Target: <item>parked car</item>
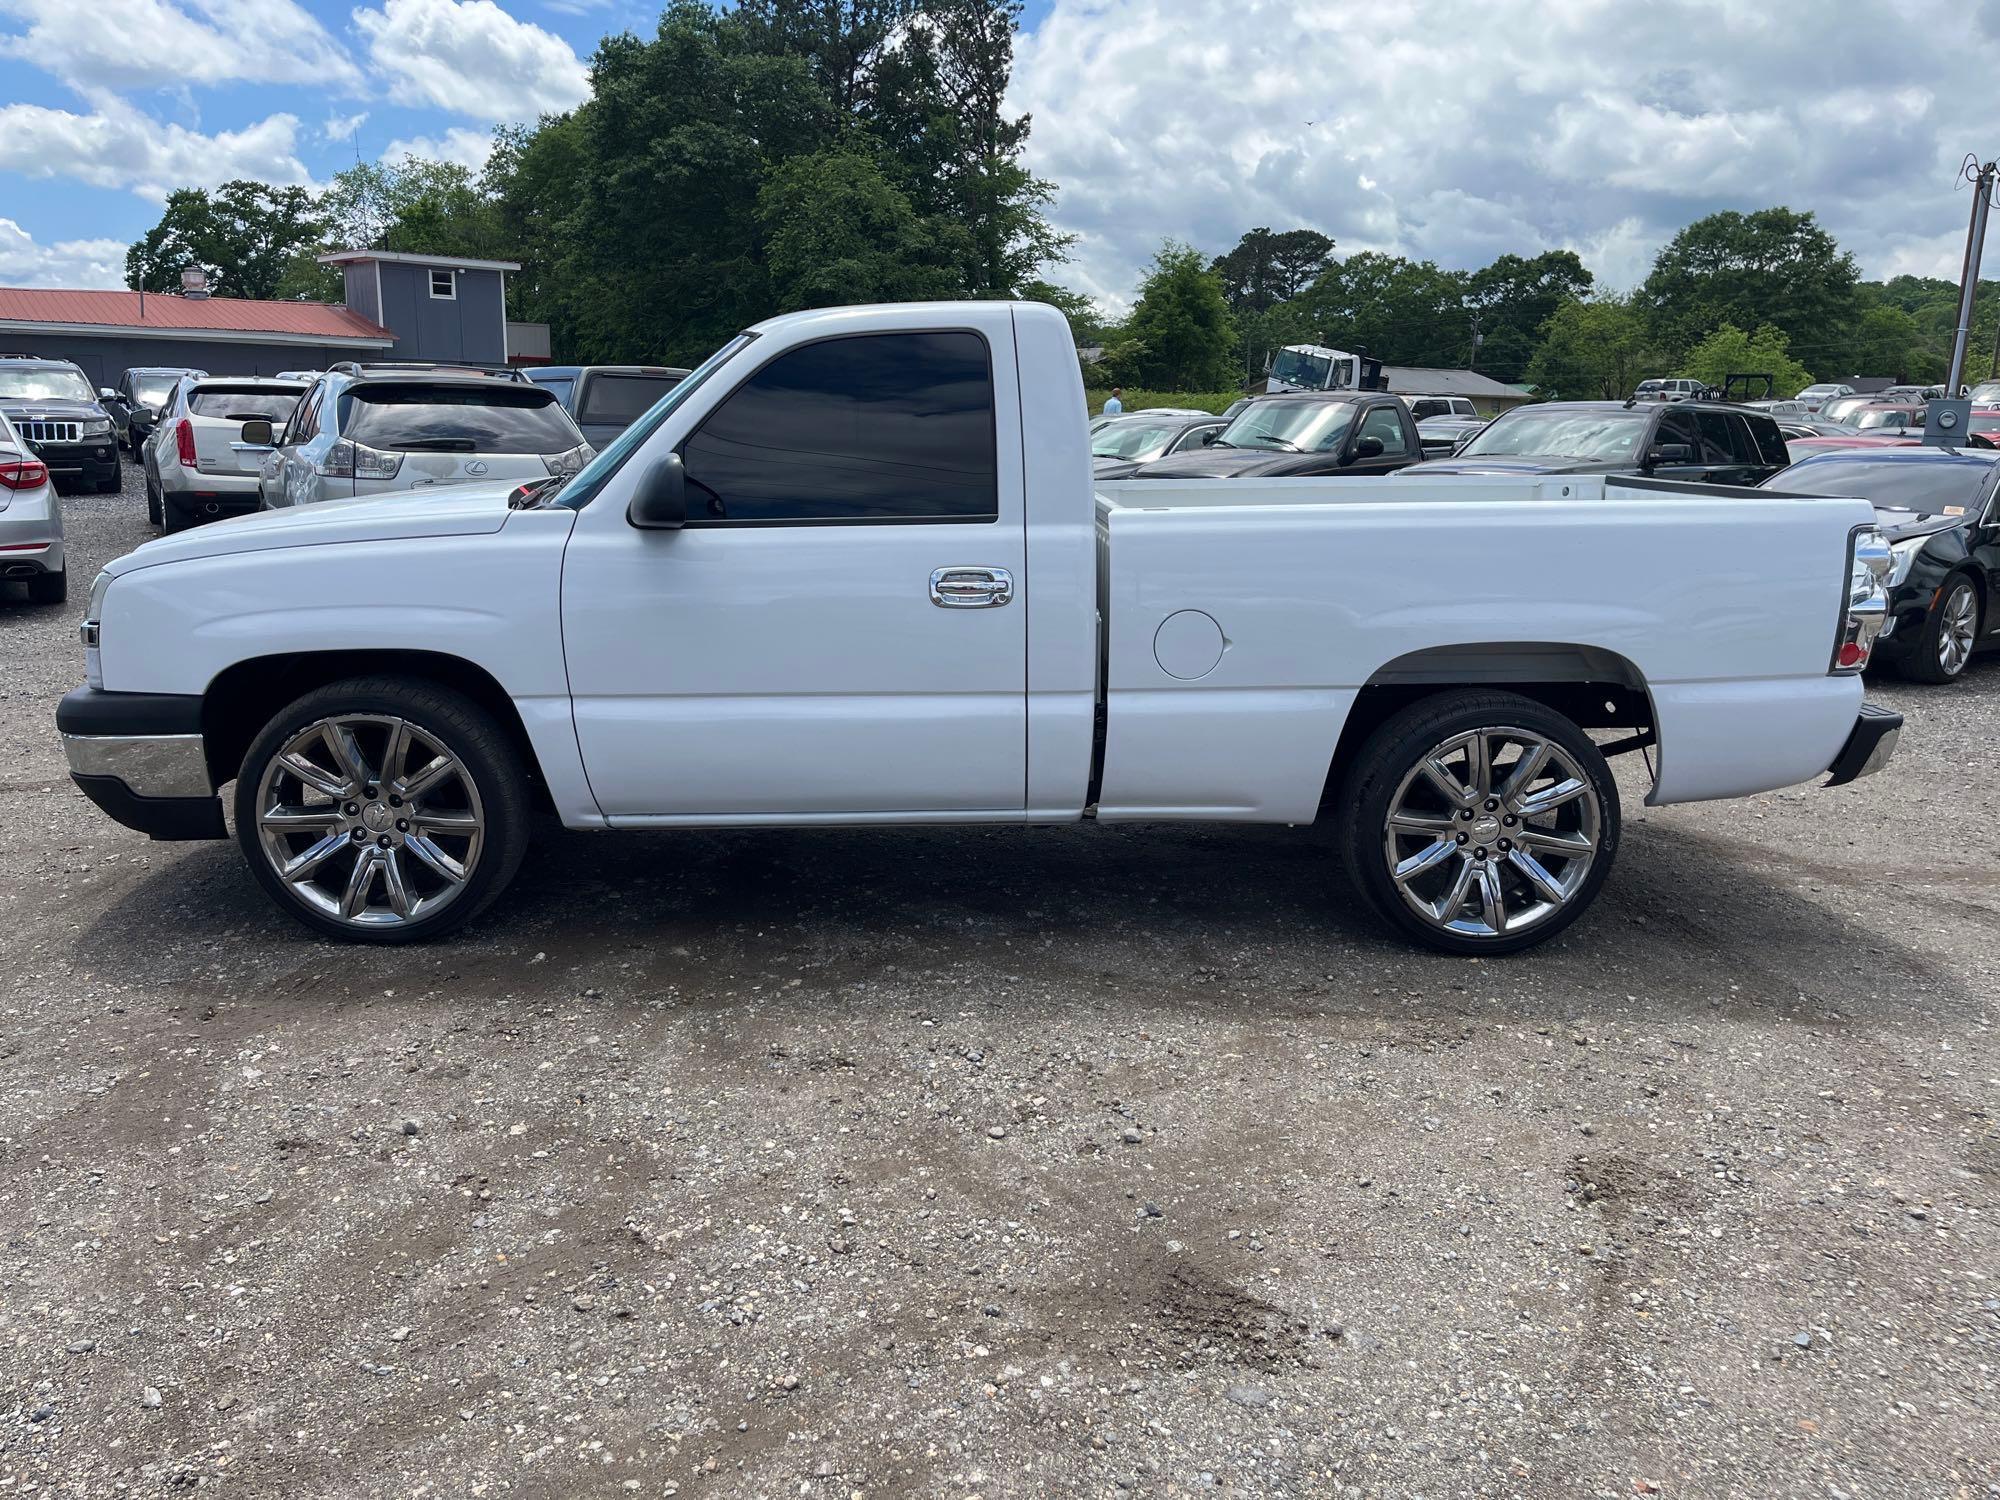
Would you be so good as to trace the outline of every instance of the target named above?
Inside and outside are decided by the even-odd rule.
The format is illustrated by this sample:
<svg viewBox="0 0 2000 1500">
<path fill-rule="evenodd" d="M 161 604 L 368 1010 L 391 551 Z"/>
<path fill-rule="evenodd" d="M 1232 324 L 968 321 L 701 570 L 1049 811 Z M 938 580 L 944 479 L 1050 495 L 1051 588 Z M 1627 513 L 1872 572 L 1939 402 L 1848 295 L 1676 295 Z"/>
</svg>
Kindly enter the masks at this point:
<svg viewBox="0 0 2000 1500">
<path fill-rule="evenodd" d="M 5 413 L 0 410 L 0 579 L 25 583 L 31 603 L 60 605 L 67 597 L 66 557 L 60 500 L 47 464 L 39 458 Z"/>
<path fill-rule="evenodd" d="M 1856 432 L 1838 435 L 1824 435 L 1788 440 L 1785 445 L 1794 464 L 1811 454 L 1862 448 L 1878 449 L 1914 446 L 1921 441 L 1920 437 L 1879 431 L 1868 433 Z"/>
<path fill-rule="evenodd" d="M 1799 392 L 1796 399 L 1807 413 L 1818 414 L 1827 401 L 1854 394 L 1853 388 L 1847 384 L 1834 382 L 1812 384 Z"/>
<path fill-rule="evenodd" d="M 168 532 L 260 508 L 260 462 L 267 448 L 244 443 L 242 432 L 245 422 L 286 423 L 307 388 L 304 383 L 274 379 L 190 377 L 179 382 L 141 454 L 150 522 Z"/>
<path fill-rule="evenodd" d="M 1822 419 L 1851 425 L 1852 414 L 1877 402 L 1879 398 L 1874 394 L 1856 394 L 1834 398 L 1823 403 L 1818 415 Z"/>
<path fill-rule="evenodd" d="M 101 406 L 111 418 L 120 443 L 137 459 L 157 423 L 161 410 L 182 377 L 203 375 L 207 372 L 181 367 L 135 367 L 123 371 L 116 386 L 98 392 Z"/>
<path fill-rule="evenodd" d="M 1994 644 L 2000 612 L 1992 607 L 2000 579 L 2000 451 L 1912 445 L 1904 448 L 1826 452 L 1807 459 L 1769 480 L 1769 489 L 1816 494 L 1837 492 L 1866 498 L 1877 507 L 1877 526 L 1890 545 L 1893 560 L 1885 581 L 1889 594 L 1889 618 L 1876 645 L 1875 659 L 1920 682 L 1941 683 L 1961 677 L 1975 653 Z"/>
<path fill-rule="evenodd" d="M 550 366 L 525 369 L 527 380 L 554 391 L 593 447 L 601 449 L 690 373 L 686 368 L 650 366 Z"/>
<path fill-rule="evenodd" d="M 1766 414 L 1716 403 L 1679 400 L 1671 403 L 1601 402 L 1549 403 L 1518 408 L 1502 414 L 1449 458 L 1429 460 L 1405 472 L 1405 478 L 1450 473 L 1618 473 L 1738 485 L 1756 484 L 1791 461 L 1776 422 Z"/>
<path fill-rule="evenodd" d="M 1220 434 L 1228 424 L 1222 417 L 1205 412 L 1139 413 L 1117 417 L 1090 432 L 1090 448 L 1095 476 L 1101 479 L 1126 477 L 1143 464 L 1174 453 L 1200 450 L 1206 438 Z"/>
<path fill-rule="evenodd" d="M 1256 397 L 1208 444 L 1139 466 L 1130 477 L 1137 479 L 1247 477 L 1378 476 L 1394 472 L 1421 457 L 1421 439 L 1402 401 L 1384 392 L 1300 392 Z"/>
<path fill-rule="evenodd" d="M 1708 388 L 1702 381 L 1685 378 L 1656 378 L 1641 381 L 1635 390 L 1633 399 L 1640 402 L 1675 402 L 1699 398 L 1706 395 Z"/>
<path fill-rule="evenodd" d="M 86 679 L 55 715 L 75 782 L 114 819 L 162 838 L 227 837 L 216 788 L 233 780 L 236 836 L 255 878 L 284 910 L 322 934 L 375 943 L 430 938 L 478 914 L 516 874 L 541 807 L 578 829 L 1159 821 L 1315 822 L 1325 805 L 1350 878 L 1386 923 L 1448 953 L 1504 954 L 1559 933 L 1602 889 L 1620 841 L 1619 793 L 1603 754 L 1660 746 L 1648 807 L 1867 774 L 1891 754 L 1901 718 L 1863 705 L 1860 678 L 1886 601 L 1876 579 L 1890 564 L 1868 504 L 1579 477 L 1558 497 L 1545 482 L 1487 482 L 1474 505 L 1410 479 L 1094 485 L 1073 335 L 1051 307 L 969 301 L 952 307 L 840 307 L 773 318 L 730 341 L 577 476 L 536 486 L 482 485 L 255 517 L 150 542 L 100 575 L 83 626 Z M 1627 730 L 1600 749 L 1589 729 Z"/>
<path fill-rule="evenodd" d="M 111 421 L 79 367 L 70 362 L 25 356 L 0 357 L 0 413 L 9 418 L 15 433 L 44 464 L 57 488 L 89 486 L 100 492 L 114 492 L 120 487 L 120 461 Z"/>
<path fill-rule="evenodd" d="M 259 494 L 264 508 L 297 506 L 325 500 L 499 479 L 528 480 L 575 472 L 594 452 L 553 392 L 530 383 L 496 379 L 484 373 L 450 373 L 399 367 L 382 372 L 333 370 L 309 388 L 281 429 L 267 419 L 244 423 L 239 440 L 264 450 L 259 461 Z"/>
<path fill-rule="evenodd" d="M 2000 381 L 1986 381 L 1973 385 L 1969 393 L 1969 398 L 1975 407 L 1982 406 L 1991 406 L 2000 407 Z"/>
<path fill-rule="evenodd" d="M 1967 428 L 1968 433 L 1992 439 L 2000 439 L 2000 405 L 1985 407 L 1975 406 L 1969 416 Z"/>
<path fill-rule="evenodd" d="M 1925 407 L 1920 404 L 1874 402 L 1849 414 L 1849 423 L 1859 431 L 1865 433 L 1882 429 L 1921 433 L 1925 426 Z"/>
<path fill-rule="evenodd" d="M 1850 424 L 1812 417 L 1782 416 L 1777 419 L 1780 433 L 1788 442 L 1794 439 L 1810 437 L 1842 437 L 1858 435 L 1861 429 Z"/>
<path fill-rule="evenodd" d="M 1490 424 L 1485 417 L 1437 416 L 1418 421 L 1417 426 L 1421 447 L 1426 458 L 1441 457 L 1454 452 L 1468 440 Z"/>
<path fill-rule="evenodd" d="M 1429 419 L 1439 417 L 1455 417 L 1465 419 L 1478 419 L 1480 414 L 1471 399 L 1461 396 L 1433 395 L 1403 395 L 1401 399 L 1409 410 L 1413 419 L 1420 424 Z"/>
<path fill-rule="evenodd" d="M 1943 398 L 1947 393 L 1943 385 L 1894 385 L 1875 393 L 1872 399 L 1878 403 L 1921 403 Z"/>
</svg>

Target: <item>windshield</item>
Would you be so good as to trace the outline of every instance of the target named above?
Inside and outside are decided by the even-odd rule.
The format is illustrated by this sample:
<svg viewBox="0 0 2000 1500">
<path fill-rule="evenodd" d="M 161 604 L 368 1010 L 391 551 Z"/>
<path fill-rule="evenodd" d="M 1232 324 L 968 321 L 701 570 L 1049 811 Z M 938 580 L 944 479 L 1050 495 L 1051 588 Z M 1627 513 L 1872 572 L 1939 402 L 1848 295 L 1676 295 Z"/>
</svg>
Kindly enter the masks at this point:
<svg viewBox="0 0 2000 1500">
<path fill-rule="evenodd" d="M 95 401 L 95 394 L 80 372 L 72 368 L 38 369 L 10 368 L 0 363 L 0 399 L 32 400 Z"/>
<path fill-rule="evenodd" d="M 1940 514 L 1948 507 L 1960 507 L 1971 513 L 1992 474 L 1995 458 L 1969 453 L 1912 461 L 1858 460 L 1850 454 L 1824 454 L 1804 460 L 1768 480 L 1765 487 L 1800 494 L 1855 496 L 1879 506 L 1900 507 L 1927 514 Z"/>
<path fill-rule="evenodd" d="M 1284 383 L 1311 389 L 1327 389 L 1332 362 L 1328 358 L 1289 348 L 1280 351 L 1274 360 L 1271 371 L 1272 377 Z"/>
<path fill-rule="evenodd" d="M 138 401 L 147 406 L 156 408 L 163 405 L 172 392 L 179 378 L 177 374 L 155 374 L 135 377 L 133 382 L 135 395 Z"/>
<path fill-rule="evenodd" d="M 189 397 L 189 410 L 193 416 L 243 421 L 267 419 L 278 425 L 289 417 L 303 393 L 262 388 L 197 388 Z"/>
<path fill-rule="evenodd" d="M 630 425 L 547 502 L 577 509 L 589 504 L 609 480 L 666 419 L 720 367 L 757 336 L 746 331 L 735 336 L 665 394 L 641 417 Z"/>
<path fill-rule="evenodd" d="M 1889 428 L 1900 429 L 1913 425 L 1921 427 L 1924 422 L 1923 413 L 1897 409 L 1863 410 L 1854 414 L 1850 419 L 1853 425 L 1859 429 Z"/>
<path fill-rule="evenodd" d="M 1217 444 L 1243 448 L 1296 452 L 1330 451 L 1340 446 L 1353 419 L 1354 403 L 1344 400 L 1320 401 L 1280 401 L 1259 402 L 1246 409 L 1222 434 Z"/>
<path fill-rule="evenodd" d="M 1975 405 L 1992 404 L 2000 404 L 2000 381 L 1989 381 L 1974 385 L 1970 393 L 1970 398 Z"/>
<path fill-rule="evenodd" d="M 1164 422 L 1148 419 L 1109 423 L 1091 436 L 1091 453 L 1093 457 L 1140 461 L 1160 456 L 1182 427 L 1181 421 Z"/>
<path fill-rule="evenodd" d="M 1518 456 L 1561 457 L 1592 461 L 1636 462 L 1640 456 L 1639 449 L 1653 414 L 1620 408 L 1522 408 L 1501 416 L 1468 443 L 1459 456 Z"/>
<path fill-rule="evenodd" d="M 352 388 L 342 397 L 341 436 L 376 450 L 470 452 L 503 455 L 564 453 L 584 443 L 580 431 L 551 393 L 536 386 L 495 383 L 490 386 L 365 385 Z"/>
</svg>

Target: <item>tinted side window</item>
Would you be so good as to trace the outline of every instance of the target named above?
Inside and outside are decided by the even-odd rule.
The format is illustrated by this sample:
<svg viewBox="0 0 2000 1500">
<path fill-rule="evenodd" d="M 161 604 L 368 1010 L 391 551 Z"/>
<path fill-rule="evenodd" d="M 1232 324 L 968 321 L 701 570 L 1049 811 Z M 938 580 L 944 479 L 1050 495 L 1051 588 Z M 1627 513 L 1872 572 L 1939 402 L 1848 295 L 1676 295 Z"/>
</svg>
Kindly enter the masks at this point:
<svg viewBox="0 0 2000 1500">
<path fill-rule="evenodd" d="M 1400 413 L 1391 406 L 1376 406 L 1366 414 L 1357 437 L 1374 437 L 1380 440 L 1384 456 L 1407 454 L 1407 448 Z"/>
<path fill-rule="evenodd" d="M 325 387 L 323 382 L 314 387 L 295 412 L 288 430 L 281 441 L 286 446 L 295 446 L 310 440 L 318 431 L 318 413 Z"/>
<path fill-rule="evenodd" d="M 1671 444 L 1684 444 L 1689 447 L 1692 460 L 1700 462 L 1702 453 L 1701 439 L 1690 413 L 1670 410 L 1663 413 L 1654 442 L 1656 447 Z"/>
<path fill-rule="evenodd" d="M 1424 399 L 1408 403 L 1413 419 L 1420 422 L 1429 417 L 1444 414 L 1449 411 L 1449 403 L 1438 399 Z"/>
<path fill-rule="evenodd" d="M 1785 445 L 1783 432 L 1775 421 L 1757 416 L 1748 416 L 1743 419 L 1758 454 L 1758 460 L 1765 464 L 1783 466 L 1790 461 Z"/>
<path fill-rule="evenodd" d="M 628 424 L 642 414 L 679 381 L 680 376 L 639 376 L 598 374 L 586 383 L 578 421 Z"/>
<path fill-rule="evenodd" d="M 691 518 L 740 522 L 861 521 L 993 521 L 998 515 L 993 393 L 989 355 L 983 340 L 969 332 L 872 335 L 833 339 L 788 351 L 747 379 L 703 423 L 683 447 Z"/>
</svg>

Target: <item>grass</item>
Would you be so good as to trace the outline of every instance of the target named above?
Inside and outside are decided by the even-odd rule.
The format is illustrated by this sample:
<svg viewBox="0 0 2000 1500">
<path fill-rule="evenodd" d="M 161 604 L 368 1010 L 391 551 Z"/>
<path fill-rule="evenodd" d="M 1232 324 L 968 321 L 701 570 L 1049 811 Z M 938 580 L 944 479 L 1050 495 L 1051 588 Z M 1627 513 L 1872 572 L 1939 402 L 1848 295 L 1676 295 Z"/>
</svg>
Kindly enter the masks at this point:
<svg viewBox="0 0 2000 1500">
<path fill-rule="evenodd" d="M 1219 414 L 1244 395 L 1240 390 L 1204 393 L 1149 391 L 1127 389 L 1122 396 L 1124 410 L 1130 412 L 1149 407 L 1170 407 L 1191 410 L 1199 410 Z M 1092 416 L 1100 412 L 1111 391 L 1107 389 L 1086 390 L 1087 409 Z"/>
</svg>

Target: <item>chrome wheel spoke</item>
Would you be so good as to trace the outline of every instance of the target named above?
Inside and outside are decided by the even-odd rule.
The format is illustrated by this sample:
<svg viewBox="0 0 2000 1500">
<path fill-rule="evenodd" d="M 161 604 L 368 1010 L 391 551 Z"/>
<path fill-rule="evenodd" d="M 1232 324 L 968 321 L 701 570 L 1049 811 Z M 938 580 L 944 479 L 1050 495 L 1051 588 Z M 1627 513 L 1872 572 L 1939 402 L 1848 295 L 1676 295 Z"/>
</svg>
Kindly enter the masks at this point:
<svg viewBox="0 0 2000 1500">
<path fill-rule="evenodd" d="M 1544 816 L 1584 795 L 1589 791 L 1588 784 L 1579 778 L 1571 777 L 1532 794 L 1521 803 L 1519 810 L 1521 817 L 1531 818 Z"/>
<path fill-rule="evenodd" d="M 448 755 L 439 755 L 401 783 L 396 789 L 407 800 L 417 800 L 427 791 L 441 784 L 445 779 L 458 771 L 458 762 Z"/>
<path fill-rule="evenodd" d="M 1399 883 L 1403 883 L 1434 867 L 1459 850 L 1454 838 L 1439 839 L 1420 852 L 1405 859 L 1396 866 L 1394 876 Z"/>
<path fill-rule="evenodd" d="M 373 780 L 369 768 L 351 729 L 343 723 L 335 723 L 327 726 L 323 732 L 323 739 L 333 756 L 335 763 L 348 778 L 351 785 L 357 789 Z"/>
<path fill-rule="evenodd" d="M 1595 847 L 1589 837 L 1580 833 L 1566 833 L 1523 826 L 1515 841 L 1526 849 L 1561 855 L 1567 858 L 1575 858 L 1589 855 Z"/>
<path fill-rule="evenodd" d="M 308 760 L 300 751 L 292 750 L 281 756 L 277 763 L 288 774 L 305 786 L 337 800 L 347 796 L 356 789 L 336 772 L 329 771 Z"/>
<path fill-rule="evenodd" d="M 349 838 L 342 833 L 330 833 L 284 864 L 280 870 L 286 880 L 295 882 L 309 875 L 334 854 L 351 845 Z"/>
<path fill-rule="evenodd" d="M 408 755 L 411 740 L 409 724 L 406 720 L 398 718 L 391 721 L 379 777 L 381 785 L 393 787 L 399 778 Z"/>
<path fill-rule="evenodd" d="M 1490 795 L 1492 774 L 1491 747 L 1488 736 L 1483 732 L 1474 732 L 1467 741 L 1467 784 L 1470 795 L 1469 801 L 1483 798 Z"/>
<path fill-rule="evenodd" d="M 340 914 L 350 920 L 358 918 L 365 913 L 379 863 L 379 850 L 368 848 L 361 851 L 356 860 L 340 902 Z"/>
<path fill-rule="evenodd" d="M 1390 816 L 1390 827 L 1398 832 L 1435 837 L 1456 833 L 1459 821 L 1447 815 L 1422 814 L 1404 811 Z"/>
<path fill-rule="evenodd" d="M 446 853 L 427 837 L 414 833 L 406 839 L 405 846 L 411 854 L 441 878 L 454 885 L 462 884 L 468 873 L 464 865 Z"/>
<path fill-rule="evenodd" d="M 1568 898 L 1561 885 L 1533 855 L 1520 847 L 1509 851 L 1508 859 L 1513 866 L 1545 900 L 1559 904 Z"/>
<path fill-rule="evenodd" d="M 397 851 L 392 849 L 381 853 L 379 862 L 382 868 L 384 888 L 391 907 L 398 917 L 406 919 L 414 914 L 416 903 L 406 884 Z"/>
<path fill-rule="evenodd" d="M 1474 866 L 1470 859 L 1463 860 L 1452 884 L 1444 896 L 1431 909 L 1432 916 L 1442 924 L 1448 925 L 1456 920 L 1468 897 L 1474 880 Z"/>
<path fill-rule="evenodd" d="M 1512 769 L 1505 785 L 1498 794 L 1504 805 L 1513 806 L 1541 774 L 1550 759 L 1550 747 L 1545 741 L 1525 750 Z"/>
<path fill-rule="evenodd" d="M 1425 761 L 1421 768 L 1422 772 L 1435 788 L 1456 806 L 1469 807 L 1475 799 L 1474 793 L 1468 790 L 1449 769 L 1433 756 Z"/>
<path fill-rule="evenodd" d="M 1477 862 L 1476 869 L 1482 920 L 1487 928 L 1496 935 L 1506 931 L 1507 920 L 1498 865 L 1491 861 Z"/>
<path fill-rule="evenodd" d="M 412 814 L 410 821 L 415 829 L 432 833 L 463 837 L 477 832 L 481 826 L 478 819 L 468 812 L 418 810 Z"/>
<path fill-rule="evenodd" d="M 315 808 L 281 805 L 264 810 L 259 815 L 259 824 L 266 830 L 303 833 L 334 829 L 343 822 L 341 812 L 335 807 Z"/>
</svg>

